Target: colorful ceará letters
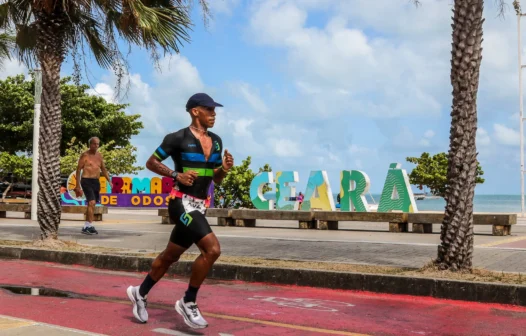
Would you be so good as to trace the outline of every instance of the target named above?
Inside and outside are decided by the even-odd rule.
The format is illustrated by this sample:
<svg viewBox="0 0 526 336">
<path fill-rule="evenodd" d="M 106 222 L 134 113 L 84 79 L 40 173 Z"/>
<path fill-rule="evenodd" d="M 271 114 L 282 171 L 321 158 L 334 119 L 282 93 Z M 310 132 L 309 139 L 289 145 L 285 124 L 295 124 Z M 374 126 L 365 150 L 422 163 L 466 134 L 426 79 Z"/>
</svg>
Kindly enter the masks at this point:
<svg viewBox="0 0 526 336">
<path fill-rule="evenodd" d="M 273 172 L 262 172 L 255 176 L 251 183 L 250 196 L 253 204 L 257 209 L 266 210 L 298 210 L 300 204 L 296 199 L 296 192 L 295 187 L 289 184 L 299 182 L 298 172 L 293 171 L 278 171 L 274 177 Z M 394 211 L 411 212 L 418 212 L 416 204 L 406 171 L 402 169 L 400 163 L 392 163 L 389 167 L 378 207 L 376 212 L 390 212 Z M 345 170 L 340 172 L 340 197 L 341 211 L 370 212 L 371 208 L 365 197 L 369 190 L 370 180 L 366 173 L 358 170 Z M 333 195 L 326 171 L 311 171 L 307 185 L 301 210 L 309 210 L 313 209 L 329 211 L 334 211 L 335 207 Z M 265 199 L 263 192 L 263 187 L 268 184 L 275 184 L 276 196 L 276 203 L 274 207 L 274 201 Z"/>
</svg>

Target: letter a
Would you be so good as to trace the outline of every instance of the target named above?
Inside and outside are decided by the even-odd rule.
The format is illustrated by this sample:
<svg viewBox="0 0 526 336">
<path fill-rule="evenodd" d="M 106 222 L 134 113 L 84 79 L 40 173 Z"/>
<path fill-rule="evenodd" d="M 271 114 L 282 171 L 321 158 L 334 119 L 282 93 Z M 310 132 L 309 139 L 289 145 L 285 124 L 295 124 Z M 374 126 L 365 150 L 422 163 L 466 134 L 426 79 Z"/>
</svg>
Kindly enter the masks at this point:
<svg viewBox="0 0 526 336">
<path fill-rule="evenodd" d="M 389 212 L 395 210 L 405 212 L 418 212 L 417 208 L 407 174 L 405 170 L 401 169 L 401 164 L 397 163 L 392 163 L 389 168 L 385 183 L 384 185 L 377 212 Z"/>
<path fill-rule="evenodd" d="M 319 209 L 327 211 L 334 211 L 335 209 L 334 199 L 326 171 L 311 171 L 307 185 L 305 193 L 305 198 L 301 210 Z"/>
</svg>

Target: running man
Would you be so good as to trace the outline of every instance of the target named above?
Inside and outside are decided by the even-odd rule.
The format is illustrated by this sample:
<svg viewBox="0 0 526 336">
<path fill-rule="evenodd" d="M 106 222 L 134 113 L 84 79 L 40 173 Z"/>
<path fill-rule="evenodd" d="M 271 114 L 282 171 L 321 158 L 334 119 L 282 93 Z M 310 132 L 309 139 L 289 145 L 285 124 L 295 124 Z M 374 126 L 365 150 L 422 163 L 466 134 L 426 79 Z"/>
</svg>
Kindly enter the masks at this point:
<svg viewBox="0 0 526 336">
<path fill-rule="evenodd" d="M 94 211 L 96 203 L 100 202 L 100 183 L 99 179 L 102 171 L 103 175 L 110 184 L 111 188 L 114 188 L 108 173 L 106 169 L 102 155 L 97 151 L 100 145 L 100 141 L 98 137 L 93 137 L 88 140 L 89 148 L 86 152 L 82 153 L 79 159 L 76 172 L 76 179 L 77 183 L 74 190 L 77 197 L 80 197 L 84 193 L 87 203 L 88 201 L 87 208 L 86 221 L 81 232 L 89 235 L 98 233 L 93 225 L 94 215 Z M 81 175 L 81 169 L 82 171 L 82 178 Z"/>
<path fill-rule="evenodd" d="M 183 317 L 186 324 L 193 328 L 206 328 L 208 324 L 201 314 L 196 302 L 197 293 L 207 274 L 220 255 L 220 245 L 205 216 L 205 212 L 208 205 L 207 197 L 209 186 L 213 180 L 215 184 L 220 184 L 235 162 L 232 156 L 226 149 L 222 158 L 222 142 L 221 137 L 207 130 L 214 126 L 216 113 L 214 108 L 223 106 L 204 93 L 198 93 L 190 97 L 186 105 L 186 110 L 191 116 L 191 125 L 176 132 L 166 135 L 162 143 L 145 164 L 148 169 L 162 176 L 173 177 L 176 183 L 171 195 L 168 206 L 170 219 L 175 225 L 166 248 L 153 262 L 149 273 L 140 286 L 130 286 L 127 290 L 127 294 L 133 304 L 133 314 L 141 323 L 146 323 L 148 319 L 146 308 L 147 295 L 153 286 L 160 280 L 171 265 L 179 260 L 180 256 L 195 242 L 201 253 L 194 262 L 188 288 L 184 296 L 176 302 L 175 309 Z M 169 157 L 173 159 L 177 171 L 172 170 L 161 162 Z"/>
</svg>

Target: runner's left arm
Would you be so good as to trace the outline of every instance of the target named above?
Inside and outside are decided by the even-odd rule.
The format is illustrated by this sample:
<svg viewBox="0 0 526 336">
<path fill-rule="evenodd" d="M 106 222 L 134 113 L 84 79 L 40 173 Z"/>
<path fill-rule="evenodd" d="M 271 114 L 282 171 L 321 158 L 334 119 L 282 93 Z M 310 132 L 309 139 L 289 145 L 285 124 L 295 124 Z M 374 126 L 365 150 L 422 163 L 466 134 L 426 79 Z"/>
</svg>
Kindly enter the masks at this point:
<svg viewBox="0 0 526 336">
<path fill-rule="evenodd" d="M 216 164 L 216 166 L 219 165 L 219 167 L 215 169 L 214 168 L 214 173 L 213 180 L 215 184 L 220 184 L 224 178 L 226 176 L 233 165 L 233 159 L 232 155 L 227 151 L 229 150 L 225 150 L 224 155 L 224 156 L 219 159 Z M 218 140 L 220 148 L 222 149 L 222 140 L 220 139 Z"/>
</svg>

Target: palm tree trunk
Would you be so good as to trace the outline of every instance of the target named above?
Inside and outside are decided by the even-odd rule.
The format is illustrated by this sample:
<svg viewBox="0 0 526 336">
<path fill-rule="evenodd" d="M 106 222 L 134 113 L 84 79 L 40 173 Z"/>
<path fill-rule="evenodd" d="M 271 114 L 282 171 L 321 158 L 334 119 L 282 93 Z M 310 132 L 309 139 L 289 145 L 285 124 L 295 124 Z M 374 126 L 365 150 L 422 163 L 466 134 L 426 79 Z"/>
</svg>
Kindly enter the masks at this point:
<svg viewBox="0 0 526 336">
<path fill-rule="evenodd" d="M 438 257 L 436 261 L 440 269 L 461 270 L 472 270 L 473 242 L 473 206 L 476 172 L 478 164 L 476 146 L 477 116 L 477 94 L 478 90 L 480 66 L 482 58 L 483 14 L 483 8 L 484 0 L 455 0 L 454 4 L 451 81 L 453 88 L 453 100 L 451 116 L 450 143 L 448 169 L 448 185 L 445 196 L 446 206 L 444 219 L 441 230 L 441 244 L 438 250 Z"/>
<path fill-rule="evenodd" d="M 42 70 L 42 89 L 39 145 L 38 181 L 39 189 L 37 201 L 38 207 L 37 216 L 41 231 L 41 239 L 49 238 L 57 239 L 61 215 L 60 192 L 60 145 L 62 134 L 60 80 L 60 71 L 65 53 L 65 44 L 64 35 L 67 25 L 63 12 L 60 8 L 56 8 L 50 13 L 40 11 L 36 13 L 38 33 L 37 40 L 38 59 Z"/>
</svg>

